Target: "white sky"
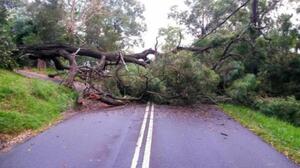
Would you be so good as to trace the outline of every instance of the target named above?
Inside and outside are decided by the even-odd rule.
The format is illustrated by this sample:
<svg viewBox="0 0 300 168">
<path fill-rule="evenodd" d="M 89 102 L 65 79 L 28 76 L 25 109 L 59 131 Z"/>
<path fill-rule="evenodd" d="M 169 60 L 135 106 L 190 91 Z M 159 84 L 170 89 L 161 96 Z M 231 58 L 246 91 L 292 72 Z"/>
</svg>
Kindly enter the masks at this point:
<svg viewBox="0 0 300 168">
<path fill-rule="evenodd" d="M 143 35 L 142 39 L 143 38 L 145 45 L 144 47 L 138 47 L 134 48 L 134 51 L 138 52 L 143 50 L 144 49 L 149 48 L 153 48 L 156 42 L 156 37 L 158 33 L 159 28 L 163 27 L 167 27 L 169 25 L 176 25 L 173 21 L 168 19 L 168 14 L 170 11 L 170 9 L 173 5 L 184 6 L 184 0 L 138 0 L 140 1 L 144 4 L 146 9 L 145 10 L 144 17 L 145 15 L 145 21 L 147 25 L 147 30 Z M 294 13 L 295 10 L 293 10 L 295 4 L 288 2 L 286 1 L 288 0 L 283 0 L 285 5 L 286 6 L 279 10 L 279 13 L 283 12 L 286 13 Z M 183 41 L 183 44 L 191 43 L 192 39 L 191 37 L 187 37 L 185 41 Z M 293 19 L 291 20 L 299 22 L 299 20 L 296 20 L 298 17 L 294 15 Z"/>
<path fill-rule="evenodd" d="M 168 13 L 170 12 L 170 8 L 174 5 L 183 5 L 184 1 L 185 0 L 140 0 L 145 6 L 145 10 L 144 15 L 146 20 L 145 21 L 147 25 L 147 31 L 143 34 L 143 38 L 145 45 L 144 47 L 140 47 L 133 49 L 138 51 L 142 50 L 146 48 L 154 48 L 154 46 L 156 42 L 156 37 L 158 33 L 159 28 L 163 27 L 167 27 L 169 25 L 175 25 L 174 21 L 168 20 Z"/>
</svg>

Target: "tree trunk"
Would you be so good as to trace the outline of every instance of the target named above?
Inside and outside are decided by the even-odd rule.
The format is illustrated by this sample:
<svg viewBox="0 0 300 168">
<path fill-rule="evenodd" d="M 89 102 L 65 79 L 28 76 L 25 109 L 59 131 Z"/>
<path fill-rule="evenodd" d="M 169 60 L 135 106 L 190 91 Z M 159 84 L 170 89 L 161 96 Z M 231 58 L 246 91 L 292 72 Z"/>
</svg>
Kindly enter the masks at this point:
<svg viewBox="0 0 300 168">
<path fill-rule="evenodd" d="M 252 10 L 251 19 L 251 23 L 254 24 L 252 25 L 256 27 L 259 25 L 257 25 L 259 17 L 258 19 L 258 0 L 253 0 L 252 3 Z"/>
<path fill-rule="evenodd" d="M 99 81 L 111 76 L 107 75 L 105 70 L 106 66 L 115 66 L 126 65 L 127 63 L 131 63 L 142 66 L 147 66 L 150 62 L 147 56 L 150 54 L 156 55 L 158 54 L 156 50 L 150 49 L 145 50 L 139 53 L 125 54 L 121 52 L 103 52 L 95 50 L 84 48 L 77 48 L 72 46 L 60 44 L 43 44 L 45 45 L 23 46 L 19 47 L 20 50 L 29 55 L 30 59 L 43 60 L 52 60 L 57 70 L 68 70 L 68 76 L 63 82 L 64 85 L 71 88 L 75 88 L 74 83 L 76 77 L 79 77 L 84 82 L 85 86 L 84 92 L 82 97 L 92 100 L 99 100 L 105 103 L 112 105 L 121 105 L 125 103 L 128 99 L 124 98 L 120 98 L 116 97 L 102 89 L 99 85 Z M 76 61 L 76 57 L 91 57 L 97 59 L 98 64 L 92 67 L 90 66 L 78 66 Z M 64 65 L 61 61 L 61 58 L 68 60 L 68 65 Z"/>
<path fill-rule="evenodd" d="M 41 59 L 37 59 L 37 68 L 40 70 L 45 70 L 47 66 L 46 67 L 46 62 L 45 61 Z"/>
</svg>

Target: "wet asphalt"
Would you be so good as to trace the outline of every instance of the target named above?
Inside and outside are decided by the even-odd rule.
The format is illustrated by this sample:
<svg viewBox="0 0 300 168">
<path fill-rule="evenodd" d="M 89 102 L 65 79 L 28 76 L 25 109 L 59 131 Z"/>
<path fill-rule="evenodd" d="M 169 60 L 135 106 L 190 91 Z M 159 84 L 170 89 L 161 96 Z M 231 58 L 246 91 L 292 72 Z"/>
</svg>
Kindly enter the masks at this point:
<svg viewBox="0 0 300 168">
<path fill-rule="evenodd" d="M 264 142 L 258 137 L 237 123 L 213 106 L 202 106 L 190 108 L 154 105 L 154 111 L 152 141 L 150 154 L 150 161 L 148 166 L 152 168 L 297 168 L 299 167 Z M 128 105 L 126 106 L 79 114 L 55 126 L 22 144 L 18 145 L 8 152 L 0 154 L 0 168 L 116 168 L 130 168 L 132 164 L 132 159 L 135 152 L 137 140 L 138 140 L 145 112 L 146 105 Z M 146 137 L 142 143 L 140 154 L 136 167 L 142 167 L 143 163 L 143 156 L 148 153 L 145 151 Z M 145 138 L 149 130 L 149 120 L 147 120 L 145 132 Z"/>
</svg>

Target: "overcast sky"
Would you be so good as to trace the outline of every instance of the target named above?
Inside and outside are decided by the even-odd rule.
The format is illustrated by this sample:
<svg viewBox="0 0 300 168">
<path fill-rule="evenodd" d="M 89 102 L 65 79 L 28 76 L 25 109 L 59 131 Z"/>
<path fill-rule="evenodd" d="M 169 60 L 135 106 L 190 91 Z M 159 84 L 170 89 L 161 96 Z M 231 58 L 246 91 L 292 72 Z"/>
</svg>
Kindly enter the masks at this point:
<svg viewBox="0 0 300 168">
<path fill-rule="evenodd" d="M 142 50 L 145 48 L 153 48 L 155 44 L 156 40 L 156 37 L 158 33 L 159 28 L 163 27 L 167 27 L 169 25 L 174 25 L 175 23 L 170 20 L 168 20 L 168 14 L 170 11 L 170 7 L 174 5 L 183 5 L 184 0 L 140 0 L 145 6 L 146 10 L 144 14 L 146 21 L 145 19 L 147 26 L 147 31 L 144 33 L 143 38 L 144 41 L 146 46 L 137 48 L 138 50 Z"/>
<path fill-rule="evenodd" d="M 138 0 L 140 1 L 144 4 L 146 9 L 144 14 L 145 18 L 145 21 L 147 25 L 147 31 L 143 34 L 143 38 L 145 45 L 144 47 L 140 47 L 134 48 L 135 51 L 139 51 L 144 49 L 147 48 L 153 48 L 155 44 L 155 39 L 158 33 L 159 28 L 163 27 L 167 27 L 169 25 L 175 25 L 174 21 L 168 19 L 168 13 L 170 12 L 170 8 L 174 5 L 183 6 L 184 4 L 184 0 Z M 292 13 L 295 6 L 291 5 L 286 5 L 287 6 L 280 10 L 281 12 L 285 12 Z M 187 38 L 185 42 L 182 43 L 189 43 L 191 40 L 191 38 Z M 286 1 L 288 0 L 283 0 L 285 4 L 290 4 Z M 295 15 L 292 20 L 295 21 L 297 17 Z"/>
</svg>

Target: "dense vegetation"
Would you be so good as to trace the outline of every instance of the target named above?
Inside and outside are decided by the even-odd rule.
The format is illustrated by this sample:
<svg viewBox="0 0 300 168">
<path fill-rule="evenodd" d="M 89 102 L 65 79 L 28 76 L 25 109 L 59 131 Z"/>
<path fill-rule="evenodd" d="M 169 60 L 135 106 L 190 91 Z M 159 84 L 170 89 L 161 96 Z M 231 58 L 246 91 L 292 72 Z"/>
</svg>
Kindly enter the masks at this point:
<svg viewBox="0 0 300 168">
<path fill-rule="evenodd" d="M 58 85 L 51 82 L 47 82 L 33 79 L 29 79 L 8 71 L 0 70 L 0 134 L 16 134 L 21 132 L 25 130 L 34 130 L 46 125 L 50 123 L 59 118 L 60 114 L 70 106 L 73 104 L 76 97 L 75 93 L 69 89 Z"/>
</svg>

